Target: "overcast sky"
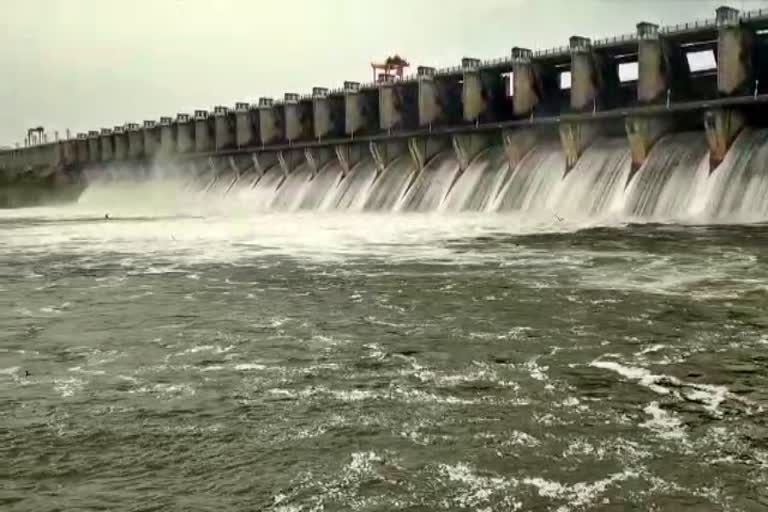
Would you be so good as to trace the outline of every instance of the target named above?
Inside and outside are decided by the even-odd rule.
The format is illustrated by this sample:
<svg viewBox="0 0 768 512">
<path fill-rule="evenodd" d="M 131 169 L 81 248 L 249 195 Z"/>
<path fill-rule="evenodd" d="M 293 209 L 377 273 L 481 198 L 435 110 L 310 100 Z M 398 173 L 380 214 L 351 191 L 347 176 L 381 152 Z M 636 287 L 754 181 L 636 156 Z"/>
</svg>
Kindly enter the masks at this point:
<svg viewBox="0 0 768 512">
<path fill-rule="evenodd" d="M 505 56 L 514 45 L 536 49 L 566 44 L 572 34 L 596 37 L 633 32 L 640 20 L 669 24 L 714 16 L 714 8 L 728 0 L 217 0 L 0 0 L 0 146 L 23 140 L 27 127 L 43 125 L 51 132 L 70 128 L 73 133 L 205 108 L 256 100 L 260 96 L 282 97 L 284 92 L 309 92 L 313 86 L 337 87 L 345 80 L 370 81 L 370 62 L 398 52 L 414 65 L 448 66 L 458 63 L 463 56 L 486 58 Z M 732 6 L 745 9 L 768 8 L 768 0 L 730 0 Z"/>
</svg>

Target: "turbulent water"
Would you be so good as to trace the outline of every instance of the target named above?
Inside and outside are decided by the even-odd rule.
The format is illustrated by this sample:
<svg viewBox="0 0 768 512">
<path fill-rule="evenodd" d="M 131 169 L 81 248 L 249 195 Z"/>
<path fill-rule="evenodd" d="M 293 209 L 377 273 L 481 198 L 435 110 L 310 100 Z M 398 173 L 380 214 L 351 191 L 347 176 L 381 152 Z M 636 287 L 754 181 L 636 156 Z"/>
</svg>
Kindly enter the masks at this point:
<svg viewBox="0 0 768 512">
<path fill-rule="evenodd" d="M 663 138 L 631 182 L 627 147 L 612 139 L 599 139 L 566 177 L 558 146 L 544 142 L 511 170 L 500 147 L 487 148 L 463 171 L 450 153 L 443 153 L 418 174 L 407 156 L 378 173 L 368 159 L 346 172 L 332 163 L 315 174 L 305 165 L 286 176 L 279 169 L 215 175 L 202 168 L 195 179 L 156 169 L 148 180 L 128 180 L 118 169 L 96 176 L 76 205 L 0 212 L 0 509 L 14 511 L 63 510 L 471 511 L 768 510 L 768 225 L 768 131 L 744 133 L 724 164 L 710 175 L 706 146 L 690 133 Z"/>
</svg>

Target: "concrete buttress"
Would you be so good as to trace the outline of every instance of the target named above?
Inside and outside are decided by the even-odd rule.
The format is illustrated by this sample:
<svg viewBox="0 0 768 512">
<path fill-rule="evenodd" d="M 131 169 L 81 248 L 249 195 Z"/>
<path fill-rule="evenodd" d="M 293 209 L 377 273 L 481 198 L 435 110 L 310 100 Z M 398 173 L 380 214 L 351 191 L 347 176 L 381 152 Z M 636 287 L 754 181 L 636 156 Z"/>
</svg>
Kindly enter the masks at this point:
<svg viewBox="0 0 768 512">
<path fill-rule="evenodd" d="M 735 109 L 719 109 L 709 111 L 705 113 L 704 122 L 706 136 L 710 152 L 710 172 L 714 171 L 724 159 L 733 142 L 745 126 L 745 119 L 743 113 Z"/>
<path fill-rule="evenodd" d="M 753 31 L 741 24 L 738 10 L 727 7 L 719 7 L 716 14 L 718 30 L 717 71 L 718 92 L 724 96 L 729 96 L 750 93 L 753 86 L 754 71 L 753 67 L 754 35 Z"/>
</svg>

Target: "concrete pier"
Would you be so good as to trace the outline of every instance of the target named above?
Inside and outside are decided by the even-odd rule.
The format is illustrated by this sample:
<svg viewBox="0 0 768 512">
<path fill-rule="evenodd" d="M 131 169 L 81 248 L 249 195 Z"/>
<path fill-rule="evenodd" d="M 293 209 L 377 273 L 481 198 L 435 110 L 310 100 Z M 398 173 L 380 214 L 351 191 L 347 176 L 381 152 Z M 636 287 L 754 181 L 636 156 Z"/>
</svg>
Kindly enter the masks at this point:
<svg viewBox="0 0 768 512">
<path fill-rule="evenodd" d="M 88 149 L 89 161 L 93 163 L 101 161 L 100 138 L 99 131 L 93 130 L 88 131 Z"/>
<path fill-rule="evenodd" d="M 77 161 L 82 165 L 88 164 L 90 160 L 89 153 L 89 142 L 87 133 L 78 133 L 75 146 L 76 148 Z"/>
<path fill-rule="evenodd" d="M 594 114 L 615 100 L 614 94 L 619 82 L 617 67 L 602 55 L 594 51 L 590 39 L 573 35 L 569 42 L 571 61 L 571 80 L 570 99 L 571 109 L 576 112 L 590 112 Z M 601 131 L 600 125 L 594 122 L 572 122 L 561 124 L 559 128 L 561 141 L 566 158 L 566 174 L 573 168 L 585 149 L 589 146 Z"/>
<path fill-rule="evenodd" d="M 422 66 L 418 68 L 418 100 L 419 126 L 431 128 L 436 125 L 444 125 L 458 122 L 462 116 L 463 109 L 461 101 L 462 87 L 458 80 L 447 77 L 438 77 L 434 68 Z"/>
<path fill-rule="evenodd" d="M 629 183 L 634 175 L 640 168 L 647 158 L 653 146 L 662 136 L 670 131 L 673 125 L 669 118 L 648 116 L 649 117 L 637 117 L 627 118 L 625 122 L 625 127 L 628 139 L 632 160 L 631 171 L 628 182 Z"/>
<path fill-rule="evenodd" d="M 565 176 L 575 166 L 584 151 L 594 140 L 600 132 L 599 125 L 595 122 L 573 122 L 560 124 L 559 131 L 562 145 L 566 158 L 566 163 Z"/>
<path fill-rule="evenodd" d="M 114 159 L 118 161 L 124 160 L 128 158 L 128 138 L 124 126 L 117 126 L 113 128 L 113 139 Z"/>
<path fill-rule="evenodd" d="M 236 121 L 234 114 L 230 112 L 228 108 L 224 106 L 216 106 L 214 109 L 214 127 L 215 147 L 216 151 L 234 148 L 236 143 L 235 141 Z"/>
<path fill-rule="evenodd" d="M 143 138 L 144 156 L 148 159 L 152 159 L 156 157 L 160 149 L 160 131 L 155 121 L 151 120 L 145 120 L 143 124 Z"/>
<path fill-rule="evenodd" d="M 502 133 L 502 139 L 506 156 L 511 169 L 515 169 L 526 156 L 539 140 L 539 135 L 534 128 L 523 128 L 515 130 L 504 130 Z"/>
<path fill-rule="evenodd" d="M 277 152 L 277 157 L 278 163 L 285 176 L 290 174 L 298 167 L 305 162 L 305 155 L 304 150 L 298 149 L 288 149 Z"/>
<path fill-rule="evenodd" d="M 128 137 L 128 152 L 129 158 L 134 160 L 142 158 L 144 155 L 144 138 L 142 129 L 138 123 L 126 123 L 126 130 Z"/>
<path fill-rule="evenodd" d="M 396 83 L 391 75 L 387 75 L 379 85 L 379 129 L 389 132 L 393 130 L 417 128 L 419 124 L 418 111 L 418 84 L 412 82 Z"/>
<path fill-rule="evenodd" d="M 304 152 L 306 161 L 311 171 L 313 176 L 317 175 L 323 167 L 333 160 L 336 156 L 334 149 L 326 146 L 327 147 L 311 148 L 306 148 Z"/>
<path fill-rule="evenodd" d="M 254 169 L 257 175 L 262 176 L 270 169 L 278 164 L 277 152 L 266 151 L 259 153 L 253 153 L 252 158 L 254 165 Z"/>
<path fill-rule="evenodd" d="M 195 136 L 195 151 L 200 153 L 213 151 L 215 143 L 212 122 L 207 110 L 196 110 L 194 114 Z"/>
<path fill-rule="evenodd" d="M 176 153 L 177 145 L 177 137 L 174 128 L 173 119 L 170 117 L 161 117 L 159 129 L 160 131 L 160 145 L 158 153 L 158 156 L 164 158 L 168 158 Z"/>
<path fill-rule="evenodd" d="M 513 115 L 517 118 L 523 118 L 531 116 L 535 112 L 547 112 L 558 111 L 560 90 L 559 85 L 559 74 L 557 70 L 552 64 L 543 62 L 534 62 L 531 49 L 516 47 L 512 49 L 511 59 L 513 72 L 512 82 L 513 86 Z M 548 100 L 552 101 L 552 105 L 542 104 Z"/>
<path fill-rule="evenodd" d="M 480 133 L 474 134 L 464 134 L 454 135 L 451 139 L 452 146 L 462 172 L 468 168 L 470 164 L 476 156 L 491 145 L 494 138 L 487 134 Z"/>
<path fill-rule="evenodd" d="M 258 110 L 252 109 L 250 103 L 238 102 L 235 107 L 236 131 L 236 147 L 241 148 L 256 145 L 258 142 Z"/>
<path fill-rule="evenodd" d="M 378 96 L 376 91 L 367 91 L 361 90 L 359 83 L 348 81 L 344 83 L 345 115 L 345 133 L 350 136 L 353 136 L 360 133 L 365 133 L 378 130 L 379 123 L 378 114 Z"/>
<path fill-rule="evenodd" d="M 440 136 L 422 136 L 408 139 L 408 149 L 414 164 L 417 170 L 422 170 L 433 157 L 443 150 L 449 149 L 452 145 L 452 141 L 450 137 Z"/>
<path fill-rule="evenodd" d="M 583 37 L 573 36 L 570 40 L 571 66 L 571 109 L 577 112 L 596 111 L 609 105 L 612 99 L 611 95 L 619 84 L 618 69 L 603 56 L 593 50 L 591 40 Z"/>
<path fill-rule="evenodd" d="M 183 154 L 190 153 L 195 151 L 195 131 L 194 124 L 189 114 L 183 113 L 179 113 L 176 117 L 175 123 L 174 123 L 176 135 L 176 153 Z"/>
<path fill-rule="evenodd" d="M 462 91 L 463 118 L 465 122 L 477 123 L 483 123 L 494 122 L 509 116 L 505 94 L 505 83 L 501 75 L 495 72 L 482 70 L 480 59 L 465 57 L 462 61 L 463 78 Z"/>
<path fill-rule="evenodd" d="M 704 119 L 706 137 L 710 151 L 710 172 L 714 171 L 724 159 L 733 142 L 745 125 L 745 119 L 744 115 L 740 110 L 734 109 L 718 109 L 706 112 Z"/>
<path fill-rule="evenodd" d="M 313 116 L 313 129 L 314 137 L 318 140 L 343 136 L 345 129 L 345 100 L 343 95 L 334 94 L 330 96 L 328 88 L 318 87 L 314 87 L 312 94 Z"/>
<path fill-rule="evenodd" d="M 719 7 L 716 12 L 716 16 L 718 31 L 718 49 L 717 56 L 718 68 L 717 81 L 720 95 L 729 96 L 740 94 L 747 94 L 752 91 L 755 86 L 753 65 L 754 35 L 753 31 L 743 25 L 740 20 L 738 10 L 728 7 Z"/>
<path fill-rule="evenodd" d="M 638 69 L 637 100 L 639 104 L 671 103 L 672 98 L 685 97 L 690 91 L 690 70 L 688 62 L 679 45 L 660 35 L 658 25 L 641 21 L 637 26 L 638 50 Z M 632 157 L 632 165 L 628 184 L 645 161 L 655 143 L 664 135 L 672 130 L 674 126 L 673 120 L 666 116 L 626 118 L 625 127 Z"/>
<path fill-rule="evenodd" d="M 359 143 L 350 143 L 346 144 L 337 145 L 334 147 L 337 159 L 342 169 L 342 175 L 347 176 L 353 168 L 358 163 L 368 154 L 368 145 Z"/>
<path fill-rule="evenodd" d="M 284 138 L 284 123 L 281 114 L 280 109 L 276 108 L 272 99 L 263 97 L 259 99 L 259 138 L 262 145 L 270 144 L 282 141 Z"/>
<path fill-rule="evenodd" d="M 409 150 L 407 141 L 399 139 L 392 139 L 379 142 L 370 142 L 369 146 L 369 150 L 376 166 L 376 172 L 377 176 L 385 171 L 390 164 L 397 158 L 408 153 Z"/>
<path fill-rule="evenodd" d="M 690 69 L 689 64 L 679 44 L 661 36 L 658 25 L 641 21 L 637 26 L 638 50 L 638 70 L 637 99 L 640 104 L 647 104 L 662 103 L 687 95 L 690 87 Z"/>
<path fill-rule="evenodd" d="M 285 93 L 283 107 L 285 134 L 285 138 L 289 143 L 299 140 L 312 140 L 314 133 L 314 129 L 312 115 L 312 102 L 300 102 L 300 96 L 295 93 Z"/>
<path fill-rule="evenodd" d="M 101 162 L 107 162 L 112 160 L 114 156 L 112 130 L 108 128 L 102 128 L 100 133 L 99 142 L 100 147 L 101 151 Z"/>
<path fill-rule="evenodd" d="M 70 167 L 75 165 L 78 163 L 77 156 L 76 139 L 66 139 L 61 144 L 61 158 L 62 164 L 66 167 Z M 3 168 L 4 155 L 0 154 L 0 169 Z"/>
</svg>

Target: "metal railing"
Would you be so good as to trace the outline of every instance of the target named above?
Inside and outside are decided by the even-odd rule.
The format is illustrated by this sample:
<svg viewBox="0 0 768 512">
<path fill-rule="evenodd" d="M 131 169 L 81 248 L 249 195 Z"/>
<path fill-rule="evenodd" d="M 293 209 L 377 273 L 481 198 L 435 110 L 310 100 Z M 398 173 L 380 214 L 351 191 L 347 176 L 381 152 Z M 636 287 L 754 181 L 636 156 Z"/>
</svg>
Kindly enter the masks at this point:
<svg viewBox="0 0 768 512">
<path fill-rule="evenodd" d="M 551 56 L 568 54 L 570 51 L 570 46 L 561 46 L 559 47 L 537 50 L 533 52 L 533 57 L 546 57 Z"/>
<path fill-rule="evenodd" d="M 740 18 L 744 20 L 749 20 L 759 18 L 764 18 L 768 17 L 768 9 L 756 9 L 758 10 L 753 10 L 745 12 Z"/>
<path fill-rule="evenodd" d="M 636 32 L 631 34 L 625 34 L 617 36 L 613 36 L 595 40 L 591 43 L 595 47 L 605 47 L 615 45 L 626 42 L 632 42 L 637 41 L 637 36 Z"/>
<path fill-rule="evenodd" d="M 713 17 L 708 19 L 698 20 L 670 26 L 660 27 L 659 33 L 668 35 L 677 33 L 688 32 L 694 30 L 709 28 L 713 28 L 717 26 L 717 20 Z"/>
</svg>

